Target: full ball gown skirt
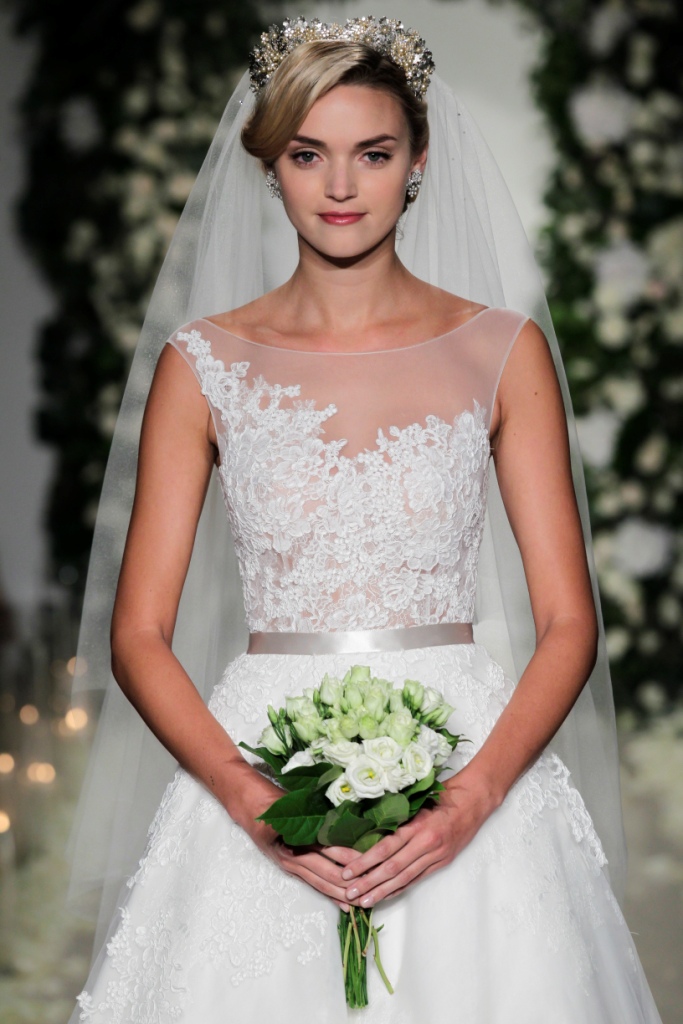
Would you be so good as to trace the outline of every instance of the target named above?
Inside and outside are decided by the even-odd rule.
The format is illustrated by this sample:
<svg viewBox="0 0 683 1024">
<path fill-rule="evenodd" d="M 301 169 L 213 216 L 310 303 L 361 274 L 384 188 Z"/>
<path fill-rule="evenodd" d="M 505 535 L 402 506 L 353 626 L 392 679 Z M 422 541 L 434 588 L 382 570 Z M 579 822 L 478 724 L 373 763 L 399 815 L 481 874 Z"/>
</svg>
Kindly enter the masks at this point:
<svg viewBox="0 0 683 1024">
<path fill-rule="evenodd" d="M 385 925 L 380 935 L 382 961 L 395 993 L 386 992 L 373 962 L 368 963 L 369 1008 L 352 1011 L 345 1004 L 337 929 L 338 908 L 331 900 L 281 870 L 257 848 L 208 791 L 183 769 L 177 769 L 151 825 L 147 847 L 117 916 L 113 934 L 96 961 L 72 1019 L 99 1024 L 222 1024 L 233 1021 L 242 1024 L 342 1024 L 351 1020 L 382 1024 L 653 1024 L 660 1020 L 624 919 L 606 878 L 604 854 L 588 813 L 561 760 L 545 754 L 521 778 L 468 845 L 451 863 L 375 909 L 375 923 Z M 513 685 L 480 643 L 350 655 L 241 655 L 231 663 L 211 696 L 209 708 L 234 739 L 255 744 L 264 723 L 264 708 L 319 682 L 326 671 L 340 677 L 351 664 L 368 664 L 373 674 L 399 683 L 410 677 L 438 689 L 455 709 L 447 728 L 468 737 L 447 762 L 457 770 L 478 750 L 512 693 Z"/>
<path fill-rule="evenodd" d="M 452 862 L 376 908 L 384 966 L 396 993 L 388 994 L 373 963 L 369 963 L 369 1009 L 349 1011 L 343 994 L 336 904 L 262 855 L 205 787 L 178 768 L 151 825 L 147 848 L 128 886 L 71 1020 L 101 1024 L 341 1024 L 351 1019 L 371 1024 L 656 1024 L 660 1021 L 621 911 L 608 884 L 600 839 L 562 761 L 547 752 L 524 774 L 469 844 Z M 474 620 L 478 562 L 485 521 L 491 451 L 489 430 L 496 389 L 508 355 L 527 317 L 515 310 L 486 307 L 447 334 L 410 347 L 354 353 L 324 353 L 280 348 L 240 338 L 204 318 L 183 326 L 168 340 L 190 368 L 213 416 L 219 448 L 219 478 L 238 562 L 249 632 L 325 632 L 388 629 Z M 255 745 L 266 722 L 266 708 L 358 663 L 396 684 L 409 677 L 436 688 L 455 709 L 447 728 L 468 738 L 450 757 L 456 770 L 481 747 L 515 685 L 480 643 L 355 654 L 241 654 L 229 664 L 210 697 L 210 709 L 234 740 Z"/>
</svg>

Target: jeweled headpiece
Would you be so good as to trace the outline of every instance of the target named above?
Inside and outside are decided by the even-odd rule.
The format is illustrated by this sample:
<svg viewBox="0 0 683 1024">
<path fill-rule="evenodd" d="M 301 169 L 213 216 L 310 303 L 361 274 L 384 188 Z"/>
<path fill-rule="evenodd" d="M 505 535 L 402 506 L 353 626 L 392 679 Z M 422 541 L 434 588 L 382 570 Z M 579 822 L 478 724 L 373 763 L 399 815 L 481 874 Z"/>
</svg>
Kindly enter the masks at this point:
<svg viewBox="0 0 683 1024">
<path fill-rule="evenodd" d="M 389 57 L 404 70 L 409 86 L 418 98 L 423 98 L 429 84 L 429 80 L 435 66 L 431 52 L 415 30 L 406 29 L 402 22 L 384 17 L 376 19 L 370 15 L 346 20 L 345 24 L 335 23 L 325 24 L 315 17 L 309 21 L 302 16 L 294 20 L 286 19 L 281 26 L 274 25 L 261 35 L 259 44 L 250 52 L 249 67 L 252 90 L 257 93 L 265 85 L 287 55 L 302 43 L 320 40 L 343 40 L 363 43 Z"/>
</svg>

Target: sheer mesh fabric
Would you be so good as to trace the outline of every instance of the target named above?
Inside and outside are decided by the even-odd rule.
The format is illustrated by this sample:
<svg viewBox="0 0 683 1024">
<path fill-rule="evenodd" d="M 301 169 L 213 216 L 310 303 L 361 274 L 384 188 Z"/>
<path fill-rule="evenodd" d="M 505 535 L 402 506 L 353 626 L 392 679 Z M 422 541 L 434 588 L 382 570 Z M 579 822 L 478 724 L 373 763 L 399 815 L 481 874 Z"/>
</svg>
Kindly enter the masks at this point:
<svg viewBox="0 0 683 1024">
<path fill-rule="evenodd" d="M 241 338 L 205 318 L 180 327 L 169 340 L 189 363 L 211 408 L 219 446 L 221 483 L 240 568 L 249 630 L 302 631 L 368 629 L 473 621 L 479 548 L 485 519 L 490 450 L 489 430 L 496 389 L 507 354 L 527 317 L 513 310 L 486 308 L 443 335 L 401 348 L 354 352 L 324 352 L 275 346 Z"/>
</svg>

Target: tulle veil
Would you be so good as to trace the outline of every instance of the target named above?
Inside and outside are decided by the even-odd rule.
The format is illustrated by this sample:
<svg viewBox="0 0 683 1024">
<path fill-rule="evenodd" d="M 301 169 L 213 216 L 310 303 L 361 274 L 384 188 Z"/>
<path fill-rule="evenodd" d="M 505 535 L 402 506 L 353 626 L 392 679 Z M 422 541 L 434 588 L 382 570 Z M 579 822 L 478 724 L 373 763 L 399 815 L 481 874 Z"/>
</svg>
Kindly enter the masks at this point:
<svg viewBox="0 0 683 1024">
<path fill-rule="evenodd" d="M 232 94 L 183 212 L 157 280 L 138 341 L 113 440 L 99 508 L 85 594 L 78 653 L 83 673 L 74 677 L 73 703 L 104 699 L 67 851 L 72 868 L 66 903 L 74 911 L 98 918 L 94 952 L 100 947 L 122 888 L 143 853 L 147 829 L 177 765 L 137 714 L 114 680 L 110 670 L 109 625 L 133 496 L 141 419 L 157 358 L 166 340 L 181 324 L 242 305 L 285 280 L 296 266 L 295 233 L 278 203 L 267 195 L 260 166 L 240 145 L 240 130 L 254 103 L 246 72 Z M 481 304 L 513 308 L 531 317 L 546 333 L 565 400 L 574 478 L 596 604 L 600 608 L 583 471 L 566 376 L 540 274 L 514 204 L 497 165 L 471 114 L 435 73 L 427 90 L 430 128 L 430 153 L 419 196 L 401 220 L 397 250 L 402 262 L 418 277 Z M 172 647 L 206 701 L 229 661 L 246 648 L 247 637 L 240 578 L 215 470 L 204 503 L 177 621 Z M 590 679 L 551 745 L 567 764 L 593 818 L 607 855 L 612 886 L 619 896 L 625 876 L 625 851 L 621 813 L 615 716 L 601 613 L 598 659 Z M 501 498 L 492 463 L 485 531 L 481 546 L 474 636 L 516 681 L 534 651 L 535 630 L 521 558 Z"/>
</svg>

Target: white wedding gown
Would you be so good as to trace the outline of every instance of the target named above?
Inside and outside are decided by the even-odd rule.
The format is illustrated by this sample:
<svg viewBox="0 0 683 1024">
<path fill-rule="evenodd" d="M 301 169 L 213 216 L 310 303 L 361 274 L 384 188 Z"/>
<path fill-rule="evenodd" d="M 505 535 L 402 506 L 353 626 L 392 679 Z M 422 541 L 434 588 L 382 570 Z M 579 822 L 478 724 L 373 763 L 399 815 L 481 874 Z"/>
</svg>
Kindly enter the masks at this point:
<svg viewBox="0 0 683 1024">
<path fill-rule="evenodd" d="M 372 961 L 369 965 L 369 1009 L 349 1011 L 344 998 L 337 927 L 338 908 L 332 901 L 280 870 L 258 850 L 207 789 L 179 767 L 150 826 L 148 844 L 70 1019 L 96 1024 L 341 1024 L 350 1020 L 386 1024 L 650 1024 L 660 1021 L 629 931 L 607 880 L 601 841 L 563 762 L 547 752 L 525 773 L 467 847 L 450 864 L 376 909 L 384 966 L 396 994 L 387 993 Z M 323 353 L 278 348 L 238 338 L 203 318 L 183 326 L 169 339 L 195 372 L 214 416 L 220 447 L 220 476 L 240 567 L 250 631 L 324 631 L 385 628 L 472 620 L 490 457 L 488 429 L 495 391 L 509 352 L 526 317 L 513 310 L 489 308 L 443 336 L 393 352 Z M 438 689 L 455 708 L 448 728 L 469 738 L 451 757 L 453 767 L 462 766 L 480 747 L 512 693 L 513 684 L 480 643 L 359 654 L 241 654 L 229 664 L 211 696 L 209 708 L 234 739 L 254 744 L 266 722 L 266 708 L 319 683 L 325 671 L 340 676 L 354 663 L 370 665 L 373 674 L 400 684 L 408 677 Z"/>
</svg>

